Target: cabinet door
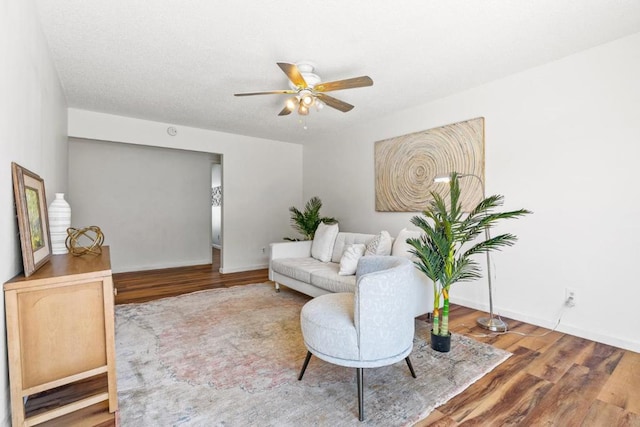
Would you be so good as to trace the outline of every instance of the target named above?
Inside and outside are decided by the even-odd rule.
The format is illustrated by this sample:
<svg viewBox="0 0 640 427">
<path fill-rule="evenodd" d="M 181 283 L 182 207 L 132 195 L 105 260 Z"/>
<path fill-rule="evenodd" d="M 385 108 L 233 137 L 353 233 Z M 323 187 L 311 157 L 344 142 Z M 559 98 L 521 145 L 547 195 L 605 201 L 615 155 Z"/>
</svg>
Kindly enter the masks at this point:
<svg viewBox="0 0 640 427">
<path fill-rule="evenodd" d="M 103 281 L 92 281 L 17 293 L 17 303 L 22 363 L 22 387 L 26 389 L 107 365 Z"/>
</svg>

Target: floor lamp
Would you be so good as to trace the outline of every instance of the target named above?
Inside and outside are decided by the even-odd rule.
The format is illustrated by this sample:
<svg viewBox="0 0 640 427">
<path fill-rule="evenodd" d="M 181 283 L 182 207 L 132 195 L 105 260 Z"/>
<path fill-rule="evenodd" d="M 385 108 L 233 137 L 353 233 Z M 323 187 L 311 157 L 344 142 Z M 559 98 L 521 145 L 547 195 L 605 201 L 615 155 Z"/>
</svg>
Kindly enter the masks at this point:
<svg viewBox="0 0 640 427">
<path fill-rule="evenodd" d="M 492 285 L 492 281 L 490 261 L 490 254 L 487 250 L 486 254 L 487 268 L 489 296 L 489 317 L 479 317 L 476 322 L 479 326 L 485 329 L 496 332 L 505 332 L 508 328 L 507 324 L 499 318 L 494 317 L 493 308 Z M 486 198 L 484 182 L 478 175 L 466 173 L 468 174 L 458 174 L 458 178 L 472 177 L 478 180 L 481 186 L 483 200 Z M 434 183 L 446 183 L 451 181 L 451 175 L 439 175 L 434 178 Z M 490 240 L 490 232 L 488 227 L 485 227 L 485 238 Z"/>
</svg>

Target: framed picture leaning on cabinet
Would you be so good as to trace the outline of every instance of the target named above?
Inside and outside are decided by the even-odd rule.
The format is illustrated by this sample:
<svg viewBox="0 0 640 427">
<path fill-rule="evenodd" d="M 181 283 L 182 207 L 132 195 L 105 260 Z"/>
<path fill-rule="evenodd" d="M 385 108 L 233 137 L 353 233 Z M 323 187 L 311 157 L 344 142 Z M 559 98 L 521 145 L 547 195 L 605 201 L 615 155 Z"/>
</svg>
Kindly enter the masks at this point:
<svg viewBox="0 0 640 427">
<path fill-rule="evenodd" d="M 20 237 L 25 277 L 29 276 L 49 260 L 52 253 L 50 237 L 44 180 L 36 174 L 12 161 L 12 173 L 16 207 Z"/>
</svg>

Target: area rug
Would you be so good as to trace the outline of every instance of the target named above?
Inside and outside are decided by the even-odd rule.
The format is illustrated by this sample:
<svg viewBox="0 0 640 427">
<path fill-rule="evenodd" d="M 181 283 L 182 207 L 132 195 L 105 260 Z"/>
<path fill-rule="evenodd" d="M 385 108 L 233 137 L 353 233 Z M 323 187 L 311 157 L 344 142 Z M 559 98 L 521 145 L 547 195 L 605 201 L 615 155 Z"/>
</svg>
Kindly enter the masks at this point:
<svg viewBox="0 0 640 427">
<path fill-rule="evenodd" d="M 145 303 L 116 306 L 116 326 L 117 380 L 121 426 L 353 426 L 397 426 L 410 425 L 427 416 L 431 411 L 459 393 L 509 357 L 510 353 L 459 335 L 452 335 L 452 352 L 438 353 L 429 348 L 429 324 L 416 320 L 416 336 L 411 357 L 418 379 L 412 378 L 404 361 L 391 366 L 365 370 L 365 422 L 358 422 L 357 387 L 354 369 L 339 367 L 313 357 L 302 381 L 296 380 L 306 353 L 299 325 L 299 313 L 308 297 L 286 290 L 278 293 L 267 283 L 199 292 Z"/>
</svg>

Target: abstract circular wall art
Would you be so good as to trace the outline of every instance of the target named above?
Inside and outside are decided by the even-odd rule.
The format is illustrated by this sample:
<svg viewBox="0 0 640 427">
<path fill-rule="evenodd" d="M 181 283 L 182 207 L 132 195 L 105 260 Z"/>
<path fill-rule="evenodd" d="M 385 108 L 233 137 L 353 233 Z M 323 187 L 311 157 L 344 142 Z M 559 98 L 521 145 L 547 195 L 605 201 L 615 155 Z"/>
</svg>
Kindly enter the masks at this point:
<svg viewBox="0 0 640 427">
<path fill-rule="evenodd" d="M 462 209 L 468 211 L 482 200 L 484 176 L 484 118 L 480 117 L 423 131 L 375 142 L 375 211 L 388 212 L 421 212 L 426 208 L 432 199 L 430 192 L 435 192 L 448 199 L 449 183 L 434 183 L 434 178 L 453 173 L 475 175 L 460 179 Z"/>
</svg>

